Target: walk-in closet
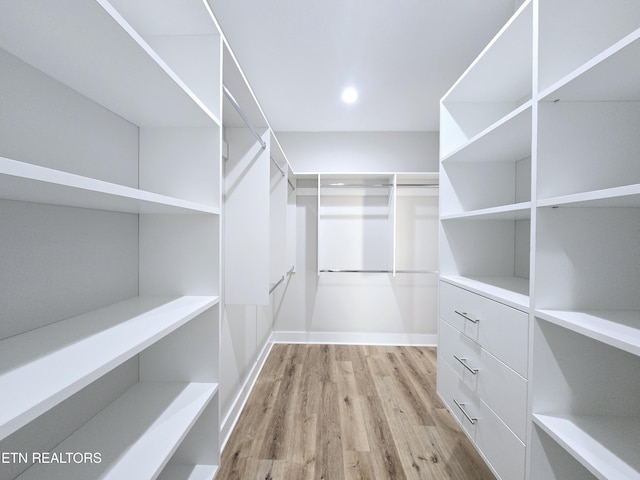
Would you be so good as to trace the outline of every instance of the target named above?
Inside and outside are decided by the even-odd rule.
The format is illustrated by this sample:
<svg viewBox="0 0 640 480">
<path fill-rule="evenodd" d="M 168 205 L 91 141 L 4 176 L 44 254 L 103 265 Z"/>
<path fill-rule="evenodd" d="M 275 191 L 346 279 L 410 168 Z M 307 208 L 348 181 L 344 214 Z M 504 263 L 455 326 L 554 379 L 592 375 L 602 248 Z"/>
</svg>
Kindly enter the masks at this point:
<svg viewBox="0 0 640 480">
<path fill-rule="evenodd" d="M 640 3 L 634 0 L 531 0 L 360 2 L 233 2 L 219 0 L 1 0 L 0 5 L 0 480 L 291 480 L 640 480 L 640 35 Z"/>
</svg>

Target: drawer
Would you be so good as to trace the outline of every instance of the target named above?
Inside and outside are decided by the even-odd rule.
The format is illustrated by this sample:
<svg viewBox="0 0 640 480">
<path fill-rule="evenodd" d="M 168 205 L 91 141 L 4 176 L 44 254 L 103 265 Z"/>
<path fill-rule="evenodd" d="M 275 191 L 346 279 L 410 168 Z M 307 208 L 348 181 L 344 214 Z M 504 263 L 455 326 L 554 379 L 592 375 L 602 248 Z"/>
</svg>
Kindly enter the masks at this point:
<svg viewBox="0 0 640 480">
<path fill-rule="evenodd" d="M 439 360 L 438 362 L 437 383 L 438 392 L 445 403 L 448 409 L 473 441 L 475 438 L 475 432 L 477 424 L 476 418 L 480 408 L 480 401 L 476 394 L 459 378 L 447 363 Z"/>
<path fill-rule="evenodd" d="M 526 447 L 492 411 L 486 404 L 481 403 L 478 417 L 475 442 L 477 447 L 483 454 L 501 480 L 525 480 L 525 465 Z"/>
<path fill-rule="evenodd" d="M 441 320 L 439 335 L 438 360 L 447 362 L 451 368 L 464 383 L 480 397 L 509 427 L 523 442 L 526 437 L 527 413 L 527 380 L 478 345 L 463 334 L 445 322 Z"/>
<path fill-rule="evenodd" d="M 456 375 L 447 362 L 438 361 L 438 391 L 449 410 L 469 436 L 476 447 L 481 453 L 501 480 L 525 480 L 525 461 L 526 449 L 525 445 L 475 393 Z M 471 422 L 454 401 L 454 398 L 472 420 Z"/>
<path fill-rule="evenodd" d="M 521 311 L 448 283 L 440 281 L 439 306 L 440 318 L 459 330 L 525 378 L 527 374 L 528 340 L 528 314 Z"/>
</svg>

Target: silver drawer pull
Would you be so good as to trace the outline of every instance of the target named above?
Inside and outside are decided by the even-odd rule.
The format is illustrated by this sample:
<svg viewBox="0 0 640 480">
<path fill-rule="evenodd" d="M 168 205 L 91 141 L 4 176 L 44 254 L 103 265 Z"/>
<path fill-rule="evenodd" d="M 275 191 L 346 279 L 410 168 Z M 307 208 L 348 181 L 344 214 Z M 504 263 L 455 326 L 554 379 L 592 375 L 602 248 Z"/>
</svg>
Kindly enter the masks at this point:
<svg viewBox="0 0 640 480">
<path fill-rule="evenodd" d="M 457 310 L 454 310 L 455 313 L 461 316 L 467 320 L 473 323 L 478 323 L 479 321 L 479 319 L 475 319 L 470 317 L 468 313 L 464 312 L 461 312 Z"/>
<path fill-rule="evenodd" d="M 475 425 L 477 421 L 477 418 L 474 418 L 469 415 L 466 411 L 464 407 L 467 404 L 458 402 L 455 398 L 453 400 L 456 405 L 462 412 L 467 419 L 468 419 L 471 424 Z"/>
<path fill-rule="evenodd" d="M 465 358 L 461 358 L 456 355 L 453 355 L 456 360 L 460 363 L 469 371 L 474 375 L 478 374 L 478 369 L 471 368 L 467 363 L 467 359 Z"/>
</svg>

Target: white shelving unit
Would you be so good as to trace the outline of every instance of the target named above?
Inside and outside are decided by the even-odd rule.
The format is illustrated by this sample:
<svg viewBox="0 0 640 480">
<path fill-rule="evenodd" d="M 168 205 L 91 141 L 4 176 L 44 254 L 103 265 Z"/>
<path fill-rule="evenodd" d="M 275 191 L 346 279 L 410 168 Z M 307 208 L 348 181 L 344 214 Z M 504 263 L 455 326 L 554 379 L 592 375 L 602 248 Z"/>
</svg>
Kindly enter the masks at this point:
<svg viewBox="0 0 640 480">
<path fill-rule="evenodd" d="M 518 338 L 518 348 L 528 353 L 525 379 L 532 378 L 525 408 L 530 422 L 524 444 L 526 450 L 517 473 L 491 458 L 491 448 L 479 441 L 482 406 L 487 406 L 507 424 L 508 418 L 489 394 L 478 391 L 474 397 L 462 387 L 457 393 L 454 378 L 466 379 L 448 357 L 443 360 L 441 393 L 464 427 L 467 422 L 447 395 L 469 396 L 467 414 L 478 417 L 477 426 L 465 429 L 500 479 L 640 479 L 636 451 L 640 385 L 639 311 L 640 259 L 640 174 L 638 130 L 640 126 L 640 78 L 636 67 L 640 46 L 640 6 L 634 2 L 532 0 L 525 3 L 442 100 L 441 147 L 441 293 L 441 324 L 444 332 L 459 331 L 460 341 L 449 341 L 449 350 L 463 349 L 469 337 L 482 351 L 492 351 L 487 339 L 477 335 L 489 318 L 509 326 L 508 315 L 482 313 L 487 301 L 519 310 L 528 318 L 528 335 Z M 464 312 L 471 320 L 462 320 L 448 310 Z M 505 44 L 525 50 L 508 54 Z M 476 375 L 487 377 L 493 372 L 480 370 Z M 513 72 L 509 62 L 518 57 Z M 515 370 L 515 364 L 502 360 Z"/>
<path fill-rule="evenodd" d="M 0 216 L 4 226 L 0 235 L 2 248 L 0 346 L 0 451 L 25 452 L 29 461 L 3 465 L 0 478 L 178 478 L 213 478 L 219 464 L 218 353 L 219 335 L 221 170 L 221 33 L 207 5 L 199 1 L 160 0 L 152 7 L 144 1 L 66 0 L 62 3 L 10 2 L 3 6 L 0 31 Z M 33 453 L 91 452 L 102 460 L 56 464 L 34 461 Z"/>
</svg>

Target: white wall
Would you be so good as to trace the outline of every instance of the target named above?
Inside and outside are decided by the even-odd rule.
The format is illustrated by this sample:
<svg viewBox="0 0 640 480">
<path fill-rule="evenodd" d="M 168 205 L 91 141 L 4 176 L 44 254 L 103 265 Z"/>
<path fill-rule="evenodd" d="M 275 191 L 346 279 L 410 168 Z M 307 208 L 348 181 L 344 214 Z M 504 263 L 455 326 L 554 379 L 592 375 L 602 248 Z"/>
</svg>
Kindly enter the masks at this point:
<svg viewBox="0 0 640 480">
<path fill-rule="evenodd" d="M 279 132 L 277 136 L 295 173 L 319 172 L 438 172 L 438 132 Z"/>
<path fill-rule="evenodd" d="M 276 312 L 274 322 L 274 336 L 277 341 L 301 341 L 370 343 L 435 344 L 437 337 L 437 276 L 426 274 L 357 274 L 317 274 L 317 225 L 318 205 L 316 196 L 299 194 L 297 198 L 297 229 L 296 272 L 286 286 L 286 292 Z M 345 172 L 406 172 L 413 171 L 436 172 L 438 168 L 438 145 L 436 133 L 403 132 L 359 133 L 291 133 L 277 134 L 295 173 L 340 171 Z M 418 269 L 437 269 L 437 224 L 438 206 L 437 197 L 430 196 L 415 200 L 399 202 L 398 223 L 399 234 L 404 235 L 398 258 L 404 263 L 398 268 L 408 268 L 407 259 L 414 258 Z M 423 240 L 429 243 L 426 249 Z"/>
</svg>

